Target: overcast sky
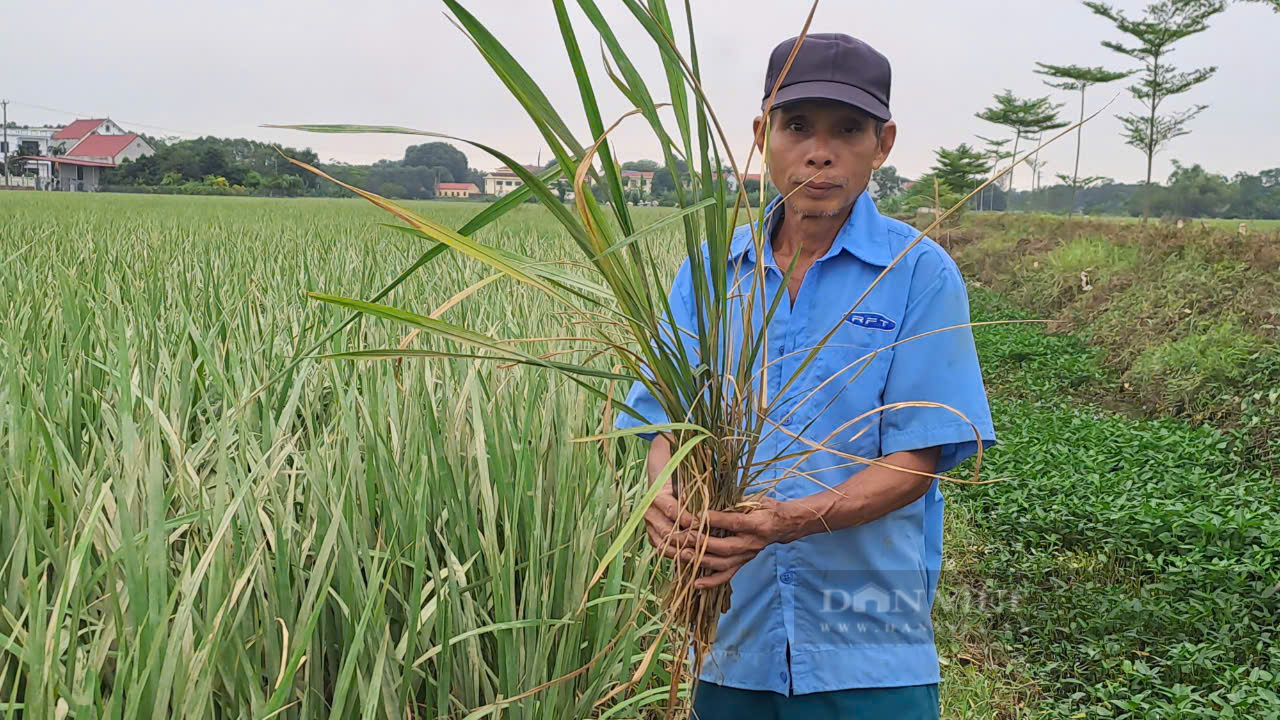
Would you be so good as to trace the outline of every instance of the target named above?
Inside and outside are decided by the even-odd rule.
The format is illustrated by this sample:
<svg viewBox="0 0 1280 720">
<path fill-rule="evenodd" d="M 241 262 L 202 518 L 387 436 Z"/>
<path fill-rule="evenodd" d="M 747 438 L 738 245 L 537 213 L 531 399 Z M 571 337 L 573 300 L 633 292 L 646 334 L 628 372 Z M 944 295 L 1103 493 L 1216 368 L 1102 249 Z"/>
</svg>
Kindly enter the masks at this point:
<svg viewBox="0 0 1280 720">
<path fill-rule="evenodd" d="M 405 146 L 419 140 L 404 136 L 336 136 L 261 129 L 263 123 L 370 123 L 404 125 L 475 138 L 531 164 L 538 157 L 540 138 L 524 114 L 435 0 L 225 0 L 215 4 L 164 0 L 72 1 L 61 5 L 53 26 L 44 3 L 26 2 L 4 7 L 5 28 L 56 29 L 56 33 L 7 31 L 0 46 L 0 96 L 10 99 L 9 118 L 22 123 L 64 123 L 78 116 L 110 116 L 126 128 L 156 134 L 240 136 L 316 149 L 321 159 L 363 163 L 401 157 Z M 1069 0 L 1005 0 L 877 2 L 826 0 L 818 10 L 812 32 L 846 32 L 867 41 L 889 57 L 894 72 L 891 108 L 901 129 L 890 163 L 911 177 L 928 170 L 935 149 L 1002 132 L 974 117 L 1004 87 L 1022 95 L 1053 93 L 1070 117 L 1078 113 L 1078 96 L 1048 89 L 1032 71 L 1034 61 L 1130 67 L 1131 61 L 1098 45 L 1101 39 L 1122 39 L 1106 21 Z M 1232 5 L 1207 32 L 1180 42 L 1172 59 L 1182 69 L 1217 64 L 1217 76 L 1168 104 L 1172 110 L 1203 102 L 1211 105 L 1156 163 L 1156 178 L 1166 178 L 1174 158 L 1228 174 L 1280 166 L 1280 16 L 1260 5 Z M 705 86 L 741 158 L 750 144 L 750 121 L 759 108 L 766 60 L 774 44 L 798 33 L 809 5 L 802 0 L 694 0 Z M 583 141 L 587 140 L 576 89 L 549 2 L 534 0 L 463 0 L 538 81 Z M 1105 114 L 1086 127 L 1082 174 L 1137 181 L 1145 171 L 1142 154 L 1123 145 L 1114 113 L 1138 109 L 1126 91 Z M 617 1 L 598 0 L 658 96 L 666 96 L 659 61 L 646 35 Z M 594 32 L 575 9 L 578 33 L 611 119 L 628 109 L 601 71 Z M 658 156 L 641 119 L 635 118 L 616 134 L 615 151 L 624 159 Z M 1070 170 L 1074 143 L 1067 138 L 1045 151 L 1046 175 Z M 1095 108 L 1123 89 L 1120 83 L 1092 91 L 1088 104 Z M 498 164 L 481 152 L 464 147 L 474 167 L 489 169 Z M 1120 0 L 1118 7 L 1139 13 L 1144 2 Z"/>
</svg>

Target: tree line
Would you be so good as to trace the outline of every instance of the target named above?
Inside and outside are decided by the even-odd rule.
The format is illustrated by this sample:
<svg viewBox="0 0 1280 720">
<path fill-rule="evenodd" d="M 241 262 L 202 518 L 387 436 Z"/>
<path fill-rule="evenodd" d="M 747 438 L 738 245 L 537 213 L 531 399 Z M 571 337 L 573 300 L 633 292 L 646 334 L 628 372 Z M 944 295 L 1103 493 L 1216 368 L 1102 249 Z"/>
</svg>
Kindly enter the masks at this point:
<svg viewBox="0 0 1280 720">
<path fill-rule="evenodd" d="M 230 139 L 208 136 L 189 140 L 172 140 L 145 137 L 155 149 L 155 154 L 123 162 L 103 176 L 103 185 L 110 189 L 145 192 L 169 192 L 189 194 L 236 194 L 282 196 L 351 196 L 350 192 L 289 162 L 285 156 L 316 166 L 343 182 L 394 198 L 427 199 L 434 197 L 437 182 L 471 182 L 483 188 L 483 173 L 468 166 L 466 155 L 448 143 L 434 142 L 410 146 L 401 160 L 382 160 L 370 165 L 339 163 L 323 164 L 313 150 L 277 146 L 242 138 Z"/>
<path fill-rule="evenodd" d="M 1152 185 L 1149 190 L 1141 183 L 1130 184 L 1104 183 L 1080 191 L 1078 200 L 1074 197 L 1070 186 L 1062 184 L 1025 192 L 1012 193 L 1008 201 L 1008 209 L 1047 212 L 1066 212 L 1069 208 L 1078 207 L 1087 215 L 1140 215 L 1148 206 L 1152 216 L 1176 218 L 1221 218 L 1280 219 L 1280 166 L 1254 174 L 1241 172 L 1231 177 L 1209 172 L 1198 164 L 1186 166 L 1175 160 L 1174 169 L 1165 185 Z"/>
</svg>

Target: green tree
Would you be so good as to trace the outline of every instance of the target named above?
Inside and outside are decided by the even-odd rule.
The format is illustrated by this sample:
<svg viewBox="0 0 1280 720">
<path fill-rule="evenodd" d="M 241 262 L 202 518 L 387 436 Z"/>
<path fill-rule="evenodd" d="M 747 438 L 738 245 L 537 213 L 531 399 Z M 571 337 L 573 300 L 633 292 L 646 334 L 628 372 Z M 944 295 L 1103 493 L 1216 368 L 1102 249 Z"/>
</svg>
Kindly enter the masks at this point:
<svg viewBox="0 0 1280 720">
<path fill-rule="evenodd" d="M 598 183 L 590 183 L 589 190 L 598 203 L 605 204 L 611 202 L 610 190 L 606 185 Z"/>
<path fill-rule="evenodd" d="M 1225 213 L 1228 217 L 1239 218 L 1280 219 L 1280 168 L 1274 168 L 1255 175 L 1243 172 L 1238 173 L 1232 180 L 1232 201 Z"/>
<path fill-rule="evenodd" d="M 921 208 L 929 208 L 941 212 L 959 203 L 963 196 L 955 189 L 951 187 L 935 172 L 931 172 L 924 175 L 910 186 L 906 191 L 900 210 L 904 212 L 915 213 Z"/>
<path fill-rule="evenodd" d="M 384 197 L 395 198 L 404 198 L 408 195 L 405 187 L 393 182 L 385 182 L 380 185 L 378 189 L 378 194 Z"/>
<path fill-rule="evenodd" d="M 561 202 L 566 202 L 568 192 L 570 188 L 570 182 L 563 177 L 559 177 L 552 185 L 556 192 Z"/>
<path fill-rule="evenodd" d="M 399 197 L 415 199 L 428 199 L 434 197 L 437 180 L 437 168 L 422 166 L 405 166 L 398 162 L 384 161 L 374 164 L 370 169 L 365 183 L 367 187 L 378 188 L 387 183 L 398 185 L 402 189 Z"/>
<path fill-rule="evenodd" d="M 1048 77 L 1045 83 L 1051 87 L 1069 91 L 1078 91 L 1080 95 L 1080 125 L 1077 129 L 1077 139 L 1074 168 L 1070 183 L 1072 190 L 1071 211 L 1076 207 L 1082 139 L 1083 125 L 1085 114 L 1085 93 L 1089 86 L 1113 82 L 1129 76 L 1133 71 L 1124 72 L 1108 70 L 1102 67 L 1089 67 L 1074 65 L 1055 65 L 1037 62 L 1038 69 L 1034 72 Z"/>
<path fill-rule="evenodd" d="M 950 189 L 963 197 L 980 185 L 983 177 L 991 168 L 984 155 L 967 144 L 963 143 L 952 149 L 940 148 L 935 151 L 936 163 L 931 169 L 931 174 L 936 177 Z"/>
<path fill-rule="evenodd" d="M 227 156 L 224 150 L 216 144 L 211 143 L 204 146 L 199 152 L 196 171 L 202 176 L 221 176 L 225 174 L 228 166 Z"/>
<path fill-rule="evenodd" d="M 1074 189 L 1087 189 L 1096 185 L 1114 183 L 1114 179 L 1104 176 L 1091 176 L 1081 177 L 1058 172 L 1056 176 L 1062 184 L 1073 188 L 1072 210 L 1074 209 L 1075 197 Z"/>
<path fill-rule="evenodd" d="M 662 166 L 656 161 L 645 159 L 624 162 L 621 167 L 622 170 L 629 170 L 647 172 L 655 172 Z"/>
<path fill-rule="evenodd" d="M 452 178 L 462 178 L 468 176 L 469 164 L 465 154 L 449 143 L 439 141 L 410 146 L 406 148 L 403 165 L 413 167 L 421 166 L 430 167 L 443 167 L 448 169 Z"/>
<path fill-rule="evenodd" d="M 1181 111 L 1161 113 L 1160 108 L 1166 99 L 1185 92 L 1210 78 L 1216 71 L 1216 65 L 1182 72 L 1167 62 L 1167 57 L 1176 42 L 1207 30 L 1209 20 L 1225 8 L 1223 0 L 1160 0 L 1147 6 L 1143 18 L 1134 19 L 1105 3 L 1086 0 L 1085 5 L 1096 14 L 1111 21 L 1120 32 L 1133 38 L 1136 44 L 1127 46 L 1113 41 L 1103 41 L 1102 46 L 1139 61 L 1139 81 L 1129 87 L 1130 93 L 1144 105 L 1144 112 L 1117 116 L 1123 124 L 1126 143 L 1144 152 L 1147 160 L 1146 186 L 1143 219 L 1145 223 L 1150 214 L 1150 191 L 1154 158 L 1157 152 L 1170 141 L 1188 133 L 1187 124 L 1208 106 L 1200 104 Z"/>
<path fill-rule="evenodd" d="M 320 187 L 310 172 L 304 178 L 299 173 L 307 172 L 288 163 L 273 146 L 242 138 L 233 139 L 202 137 L 198 139 L 166 141 L 155 139 L 155 154 L 122 163 L 110 172 L 106 183 L 122 185 L 159 186 L 166 176 L 180 178 L 171 185 L 181 185 L 185 180 L 200 184 L 205 176 L 223 177 L 232 185 L 247 185 L 248 174 L 255 171 L 261 179 L 282 175 L 293 176 L 296 182 L 272 185 L 272 190 L 301 187 L 301 192 L 318 193 Z M 319 161 L 310 149 L 280 148 L 286 155 L 314 165 Z"/>
<path fill-rule="evenodd" d="M 1197 217 L 1223 217 L 1232 204 L 1233 188 L 1225 177 L 1208 172 L 1197 163 L 1187 168 L 1174 159 L 1173 164 L 1174 169 L 1169 178 L 1167 186 L 1153 192 L 1152 207 L 1157 214 L 1168 216 Z"/>
<path fill-rule="evenodd" d="M 1006 88 L 1004 92 L 995 96 L 996 104 L 976 114 L 979 119 L 1009 128 L 1014 132 L 1013 156 L 1016 158 L 1019 143 L 1023 136 L 1039 133 L 1066 125 L 1058 119 L 1057 111 L 1063 106 L 1051 102 L 1049 97 L 1031 98 L 1019 98 Z M 1011 169 L 1008 177 L 1010 190 L 1014 187 L 1014 174 Z"/>
<path fill-rule="evenodd" d="M 902 192 L 906 179 L 897 173 L 896 166 L 886 165 L 873 171 L 871 178 L 877 185 L 879 193 L 878 199 L 895 196 Z"/>
<path fill-rule="evenodd" d="M 302 194 L 305 189 L 305 185 L 301 177 L 294 175 L 282 175 L 278 176 L 278 186 L 286 196 L 296 196 Z"/>
</svg>

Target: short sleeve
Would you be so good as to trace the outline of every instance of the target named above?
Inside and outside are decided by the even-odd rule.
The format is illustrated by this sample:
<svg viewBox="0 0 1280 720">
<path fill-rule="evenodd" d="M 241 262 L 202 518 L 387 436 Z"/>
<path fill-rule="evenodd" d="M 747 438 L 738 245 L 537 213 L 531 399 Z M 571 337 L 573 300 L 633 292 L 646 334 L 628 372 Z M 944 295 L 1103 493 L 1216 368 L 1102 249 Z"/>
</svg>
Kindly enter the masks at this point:
<svg viewBox="0 0 1280 720">
<path fill-rule="evenodd" d="M 884 412 L 881 417 L 881 451 L 882 455 L 941 446 L 936 472 L 946 472 L 976 453 L 978 445 L 973 426 L 977 427 L 984 449 L 994 444 L 996 439 L 972 331 L 969 327 L 947 330 L 914 339 L 910 338 L 944 328 L 968 324 L 970 320 L 968 297 L 964 282 L 953 261 L 937 250 L 937 256 L 920 260 L 910 291 L 898 340 L 904 342 L 896 347 L 885 385 L 883 401 L 886 405 L 899 402 L 926 401 L 946 405 L 962 413 L 970 423 L 945 408 L 911 407 Z M 923 266 L 931 266 L 921 277 Z"/>
<path fill-rule="evenodd" d="M 625 412 L 619 412 L 616 417 L 615 428 L 620 430 L 646 425 L 667 423 L 670 421 L 656 399 L 642 383 L 637 381 L 633 383 L 625 399 L 625 403 L 646 419 L 642 421 Z M 689 298 L 691 290 L 690 273 L 690 265 L 687 259 L 674 278 L 668 297 L 668 301 L 677 326 L 685 331 L 681 338 L 687 349 L 692 349 L 694 345 L 689 333 L 696 333 L 696 325 L 692 322 L 693 314 L 692 303 Z M 641 433 L 640 437 L 652 441 L 656 433 Z"/>
</svg>

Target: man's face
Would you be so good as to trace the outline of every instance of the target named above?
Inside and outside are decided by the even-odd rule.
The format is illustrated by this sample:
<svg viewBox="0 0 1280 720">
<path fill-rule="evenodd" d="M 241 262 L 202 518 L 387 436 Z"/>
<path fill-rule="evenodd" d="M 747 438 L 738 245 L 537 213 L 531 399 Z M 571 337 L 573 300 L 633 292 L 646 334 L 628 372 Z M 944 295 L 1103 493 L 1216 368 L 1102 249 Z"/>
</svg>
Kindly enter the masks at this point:
<svg viewBox="0 0 1280 720">
<path fill-rule="evenodd" d="M 875 130 L 875 120 L 860 110 L 841 102 L 816 99 L 793 102 L 773 111 L 769 129 L 767 160 L 772 181 L 787 200 L 787 213 L 802 216 L 836 216 L 848 210 L 867 186 L 872 172 L 885 162 L 896 138 L 896 127 L 892 121 L 885 124 L 878 139 Z M 758 135 L 763 118 L 757 117 L 753 124 Z"/>
</svg>

